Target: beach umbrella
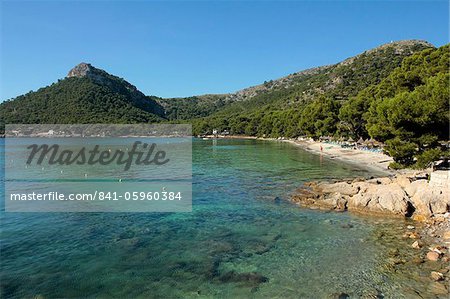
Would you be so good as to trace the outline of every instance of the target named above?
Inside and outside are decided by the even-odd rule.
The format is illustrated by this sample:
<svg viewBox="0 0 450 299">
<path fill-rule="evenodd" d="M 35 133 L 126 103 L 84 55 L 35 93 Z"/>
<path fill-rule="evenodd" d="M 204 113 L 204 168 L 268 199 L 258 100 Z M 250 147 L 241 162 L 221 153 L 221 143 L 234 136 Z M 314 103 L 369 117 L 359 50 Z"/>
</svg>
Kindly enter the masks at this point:
<svg viewBox="0 0 450 299">
<path fill-rule="evenodd" d="M 369 138 L 371 139 L 366 140 L 366 144 L 372 146 L 374 146 L 376 142 L 373 138 Z"/>
<path fill-rule="evenodd" d="M 363 144 L 364 142 L 364 140 L 361 136 L 357 142 L 359 144 Z"/>
</svg>

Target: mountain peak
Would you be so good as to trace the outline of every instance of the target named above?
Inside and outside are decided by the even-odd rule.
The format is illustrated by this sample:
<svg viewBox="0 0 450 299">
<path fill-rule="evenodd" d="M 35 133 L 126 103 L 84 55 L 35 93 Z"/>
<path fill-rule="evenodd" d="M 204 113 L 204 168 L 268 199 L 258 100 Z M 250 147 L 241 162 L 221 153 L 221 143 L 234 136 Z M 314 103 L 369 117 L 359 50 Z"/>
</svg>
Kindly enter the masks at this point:
<svg viewBox="0 0 450 299">
<path fill-rule="evenodd" d="M 389 42 L 367 51 L 364 53 L 379 51 L 379 50 L 383 50 L 387 48 L 393 48 L 396 52 L 397 55 L 406 51 L 409 55 L 419 50 L 423 50 L 425 48 L 435 48 L 435 46 L 427 41 L 415 39 L 410 39 L 412 40 L 405 40 L 393 41 Z"/>
<path fill-rule="evenodd" d="M 97 84 L 101 85 L 105 85 L 109 87 L 116 87 L 121 84 L 125 86 L 127 89 L 138 90 L 134 86 L 130 84 L 126 81 L 116 76 L 112 75 L 105 71 L 97 68 L 93 66 L 89 63 L 81 62 L 69 71 L 66 78 L 88 78 Z"/>
<path fill-rule="evenodd" d="M 69 71 L 67 77 L 84 77 L 88 75 L 94 68 L 91 64 L 83 62 L 77 65 Z"/>
</svg>

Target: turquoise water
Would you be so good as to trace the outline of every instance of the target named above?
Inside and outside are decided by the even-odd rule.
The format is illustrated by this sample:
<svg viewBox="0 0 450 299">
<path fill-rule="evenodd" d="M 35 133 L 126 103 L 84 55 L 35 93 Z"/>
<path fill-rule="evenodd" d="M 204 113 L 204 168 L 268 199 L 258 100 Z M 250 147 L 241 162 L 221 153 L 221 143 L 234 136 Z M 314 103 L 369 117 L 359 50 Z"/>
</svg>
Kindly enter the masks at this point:
<svg viewBox="0 0 450 299">
<path fill-rule="evenodd" d="M 150 298 L 327 298 L 333 294 L 347 293 L 353 296 L 373 295 L 377 296 L 402 295 L 399 286 L 414 285 L 414 281 L 395 281 L 384 269 L 386 246 L 381 247 L 374 234 L 380 226 L 399 226 L 399 222 L 384 222 L 355 216 L 348 213 L 329 213 L 302 209 L 288 202 L 289 194 L 306 181 L 317 179 L 369 176 L 364 170 L 313 155 L 286 143 L 249 140 L 193 140 L 193 213 L 1 213 L 1 298 L 78 298 L 82 297 L 119 298 L 133 297 Z"/>
</svg>

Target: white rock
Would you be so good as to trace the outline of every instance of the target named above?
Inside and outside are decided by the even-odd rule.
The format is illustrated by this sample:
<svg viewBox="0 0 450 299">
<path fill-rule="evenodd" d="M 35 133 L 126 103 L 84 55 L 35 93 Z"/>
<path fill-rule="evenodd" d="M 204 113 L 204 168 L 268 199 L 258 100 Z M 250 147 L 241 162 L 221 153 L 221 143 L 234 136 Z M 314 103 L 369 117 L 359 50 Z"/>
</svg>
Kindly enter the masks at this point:
<svg viewBox="0 0 450 299">
<path fill-rule="evenodd" d="M 322 192 L 327 193 L 339 193 L 343 195 L 351 195 L 349 196 L 356 194 L 358 191 L 358 189 L 350 184 L 345 182 L 337 182 L 339 183 L 330 184 L 326 183 L 322 183 L 317 187 L 321 188 Z"/>
<path fill-rule="evenodd" d="M 349 210 L 367 209 L 369 210 L 376 211 L 387 212 L 399 215 L 405 215 L 408 207 L 408 198 L 404 190 L 398 185 L 394 183 L 386 185 L 370 185 L 365 192 L 361 192 L 349 198 L 348 205 Z"/>
<path fill-rule="evenodd" d="M 413 197 L 417 191 L 417 190 L 424 189 L 424 188 L 428 189 L 428 184 L 426 180 L 416 180 L 405 187 L 405 192 L 411 197 Z"/>
<path fill-rule="evenodd" d="M 421 247 L 420 243 L 418 242 L 420 241 L 416 241 L 414 242 L 413 242 L 411 246 L 416 249 L 420 249 Z"/>
<path fill-rule="evenodd" d="M 399 175 L 394 179 L 394 183 L 395 182 L 403 188 L 405 188 L 411 184 L 410 178 L 404 175 Z"/>
</svg>

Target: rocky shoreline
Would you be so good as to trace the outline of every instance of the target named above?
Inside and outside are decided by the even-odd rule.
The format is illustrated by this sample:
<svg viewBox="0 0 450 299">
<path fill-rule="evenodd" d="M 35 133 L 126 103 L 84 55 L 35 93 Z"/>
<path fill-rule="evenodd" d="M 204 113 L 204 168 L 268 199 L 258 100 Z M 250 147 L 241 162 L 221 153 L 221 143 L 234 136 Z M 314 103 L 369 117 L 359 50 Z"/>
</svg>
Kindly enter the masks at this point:
<svg viewBox="0 0 450 299">
<path fill-rule="evenodd" d="M 414 254 L 406 254 L 401 250 L 397 250 L 389 255 L 388 261 L 396 272 L 410 265 L 415 265 L 419 270 L 420 274 L 416 279 L 426 280 L 428 285 L 426 298 L 435 296 L 446 298 L 450 292 L 450 170 L 427 173 L 426 172 L 403 174 L 398 173 L 394 176 L 368 179 L 356 179 L 331 182 L 309 182 L 300 188 L 291 196 L 291 200 L 302 207 L 314 209 L 329 210 L 387 217 L 396 217 L 403 218 L 408 221 L 404 228 L 398 232 L 403 239 L 410 243 L 408 250 Z M 422 293 L 416 295 L 412 297 L 424 298 Z"/>
</svg>

